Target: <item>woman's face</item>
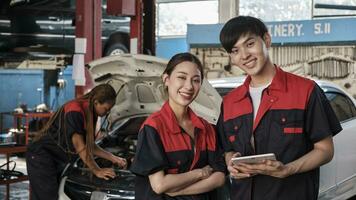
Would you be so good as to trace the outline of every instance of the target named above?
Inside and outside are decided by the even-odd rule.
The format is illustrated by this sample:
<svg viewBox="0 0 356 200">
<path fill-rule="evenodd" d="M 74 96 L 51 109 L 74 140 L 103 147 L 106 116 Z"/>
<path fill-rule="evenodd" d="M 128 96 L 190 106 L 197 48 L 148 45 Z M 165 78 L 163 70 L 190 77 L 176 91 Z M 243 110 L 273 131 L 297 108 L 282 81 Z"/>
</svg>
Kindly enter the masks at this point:
<svg viewBox="0 0 356 200">
<path fill-rule="evenodd" d="M 202 80 L 201 73 L 199 70 L 198 66 L 194 63 L 187 61 L 185 61 L 175 66 L 174 70 L 172 71 L 171 75 L 165 74 L 164 73 L 163 80 L 168 89 L 169 100 L 171 104 L 172 103 L 182 106 L 187 106 L 194 100 L 198 93 L 200 89 Z"/>
<path fill-rule="evenodd" d="M 101 117 L 105 116 L 110 111 L 114 104 L 112 103 L 108 103 L 108 102 L 100 104 L 96 99 L 94 102 L 94 106 L 96 114 Z"/>
</svg>

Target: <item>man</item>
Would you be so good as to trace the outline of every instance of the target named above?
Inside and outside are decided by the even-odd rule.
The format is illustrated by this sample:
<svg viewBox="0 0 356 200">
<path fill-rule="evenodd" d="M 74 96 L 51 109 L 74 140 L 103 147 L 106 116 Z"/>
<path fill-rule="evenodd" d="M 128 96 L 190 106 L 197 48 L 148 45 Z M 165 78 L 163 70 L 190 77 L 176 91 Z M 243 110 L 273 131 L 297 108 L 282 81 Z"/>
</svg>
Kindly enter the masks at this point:
<svg viewBox="0 0 356 200">
<path fill-rule="evenodd" d="M 231 191 L 231 199 L 253 200 L 300 199 L 306 200 L 317 199 L 319 186 L 319 167 L 333 159 L 333 145 L 332 136 L 341 131 L 340 124 L 320 87 L 314 81 L 285 72 L 271 61 L 268 54 L 268 50 L 271 46 L 271 38 L 264 23 L 256 18 L 248 16 L 239 16 L 228 21 L 220 32 L 220 40 L 223 47 L 229 53 L 232 65 L 237 66 L 248 75 L 243 85 L 239 86 L 224 97 L 220 116 L 217 126 L 220 137 L 220 141 L 225 151 L 225 158 L 232 182 Z M 234 165 L 231 161 L 231 157 L 252 155 L 264 153 L 275 153 L 277 160 L 265 160 L 257 164 L 242 164 Z"/>
</svg>

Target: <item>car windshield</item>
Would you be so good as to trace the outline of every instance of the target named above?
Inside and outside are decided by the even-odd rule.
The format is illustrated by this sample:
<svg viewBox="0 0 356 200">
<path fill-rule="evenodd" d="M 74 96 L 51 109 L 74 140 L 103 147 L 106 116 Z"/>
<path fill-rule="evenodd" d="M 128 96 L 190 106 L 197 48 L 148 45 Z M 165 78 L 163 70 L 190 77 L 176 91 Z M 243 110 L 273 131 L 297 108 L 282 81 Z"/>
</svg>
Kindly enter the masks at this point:
<svg viewBox="0 0 356 200">
<path fill-rule="evenodd" d="M 227 94 L 233 89 L 235 88 L 215 88 L 217 91 L 221 96 L 222 97 L 223 97 Z"/>
</svg>

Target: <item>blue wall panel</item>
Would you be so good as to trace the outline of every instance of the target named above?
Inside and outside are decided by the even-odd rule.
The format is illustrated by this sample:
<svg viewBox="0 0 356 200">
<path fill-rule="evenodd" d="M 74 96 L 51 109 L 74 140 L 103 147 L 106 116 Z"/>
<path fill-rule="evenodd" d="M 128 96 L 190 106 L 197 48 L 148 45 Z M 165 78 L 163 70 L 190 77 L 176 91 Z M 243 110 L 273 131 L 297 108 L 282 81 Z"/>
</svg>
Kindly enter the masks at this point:
<svg viewBox="0 0 356 200">
<path fill-rule="evenodd" d="M 356 40 L 356 18 L 342 18 L 340 19 L 320 19 L 310 20 L 288 21 L 270 22 L 266 22 L 266 25 L 272 37 L 272 43 L 277 44 L 314 43 L 345 43 L 354 44 Z M 208 24 L 198 25 L 188 24 L 187 31 L 187 43 L 191 46 L 220 46 L 219 35 L 224 24 Z"/>
<path fill-rule="evenodd" d="M 16 107 L 22 103 L 25 103 L 29 109 L 34 107 L 43 101 L 43 93 L 42 95 L 44 85 L 43 80 L 43 71 L 39 70 L 0 70 L 0 95 L 1 93 L 0 102 L 0 111 L 2 112 L 13 111 Z"/>
<path fill-rule="evenodd" d="M 60 89 L 53 86 L 50 88 L 49 98 L 45 98 L 43 93 L 44 87 L 44 72 L 41 70 L 12 70 L 4 69 L 0 70 L 0 112 L 11 112 L 21 104 L 26 104 L 29 110 L 34 110 L 37 105 L 44 102 L 45 99 L 49 99 L 50 102 L 45 102 L 47 106 L 53 110 L 55 110 L 61 105 L 65 102 L 69 100 L 74 98 L 74 82 L 71 77 L 72 77 L 72 67 L 68 66 L 59 77 L 64 79 L 66 83 L 64 88 Z M 8 128 L 12 127 L 13 119 L 9 116 L 4 116 L 3 127 Z"/>
<path fill-rule="evenodd" d="M 169 59 L 174 55 L 178 53 L 185 52 L 189 51 L 188 46 L 186 41 L 186 37 L 180 37 L 176 36 L 178 37 L 159 37 L 156 44 L 156 56 L 159 57 Z"/>
<path fill-rule="evenodd" d="M 58 79 L 64 79 L 65 83 L 64 88 L 61 88 L 51 87 L 50 92 L 50 106 L 52 110 L 56 110 L 57 109 L 66 102 L 74 98 L 75 96 L 75 86 L 74 81 L 72 78 L 72 71 L 73 67 L 72 66 L 68 66 L 63 72 L 59 74 Z"/>
<path fill-rule="evenodd" d="M 0 112 L 12 112 L 17 107 L 21 104 L 26 104 L 28 109 L 34 108 L 35 106 L 43 101 L 43 71 L 39 70 L 8 70 L 0 70 L 0 95 L 1 93 L 0 102 Z M 4 116 L 3 127 L 5 128 L 9 128 L 12 126 L 13 120 L 10 116 Z"/>
</svg>

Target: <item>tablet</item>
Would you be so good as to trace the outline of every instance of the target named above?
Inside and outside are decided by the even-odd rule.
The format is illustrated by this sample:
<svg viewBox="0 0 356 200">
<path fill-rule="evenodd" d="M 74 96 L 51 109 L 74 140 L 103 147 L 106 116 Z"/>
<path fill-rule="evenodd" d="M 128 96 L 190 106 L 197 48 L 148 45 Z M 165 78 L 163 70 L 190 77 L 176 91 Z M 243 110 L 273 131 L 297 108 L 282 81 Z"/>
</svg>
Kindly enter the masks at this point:
<svg viewBox="0 0 356 200">
<path fill-rule="evenodd" d="M 266 154 L 262 154 L 247 156 L 238 157 L 234 157 L 231 159 L 233 163 L 233 164 L 237 165 L 238 163 L 242 163 L 251 164 L 258 163 L 264 160 L 276 160 L 275 154 L 273 153 L 268 153 Z"/>
</svg>

